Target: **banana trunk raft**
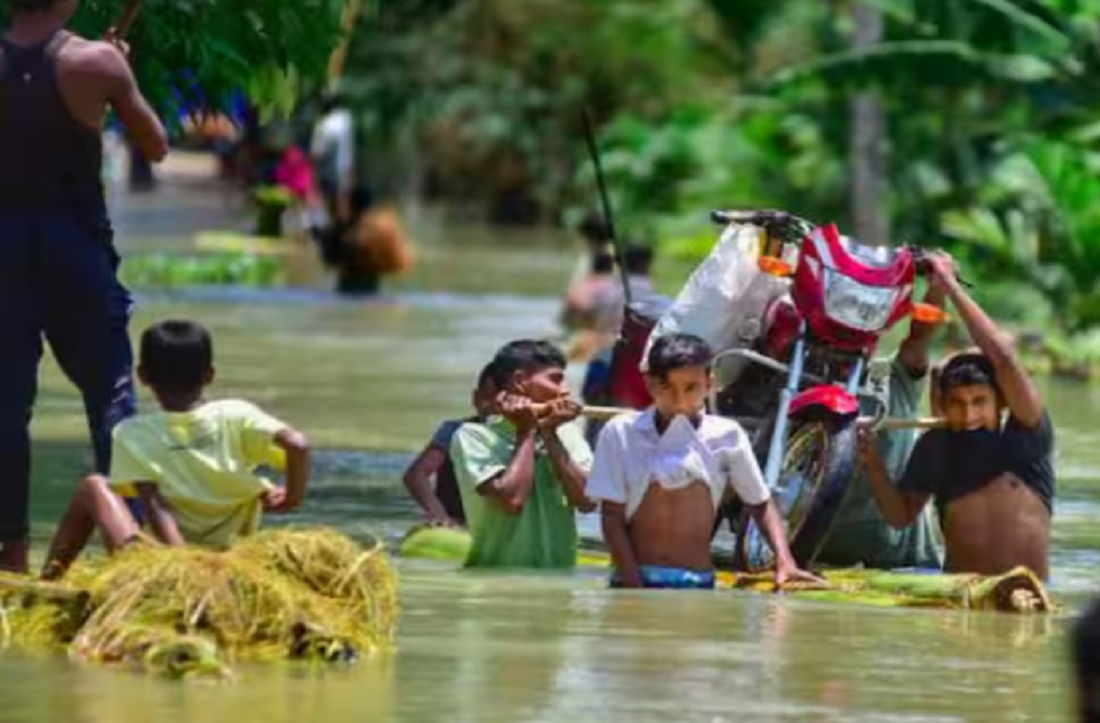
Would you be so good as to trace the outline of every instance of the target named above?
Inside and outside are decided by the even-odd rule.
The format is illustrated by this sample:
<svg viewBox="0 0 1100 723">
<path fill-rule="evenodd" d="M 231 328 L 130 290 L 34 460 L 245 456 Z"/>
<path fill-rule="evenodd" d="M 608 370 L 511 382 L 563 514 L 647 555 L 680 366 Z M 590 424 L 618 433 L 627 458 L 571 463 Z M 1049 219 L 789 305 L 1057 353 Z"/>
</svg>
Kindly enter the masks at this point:
<svg viewBox="0 0 1100 723">
<path fill-rule="evenodd" d="M 1020 567 L 998 576 L 917 572 L 898 572 L 858 569 L 840 569 L 819 571 L 828 583 L 828 588 L 798 584 L 784 588 L 784 593 L 794 597 L 834 602 L 845 602 L 888 607 L 911 607 L 995 611 L 1018 613 L 1051 613 L 1056 608 L 1041 582 L 1030 570 Z M 464 560 L 470 544 L 469 534 L 463 530 L 433 527 L 420 527 L 411 529 L 401 543 L 400 552 L 403 557 L 458 561 Z M 748 574 L 718 572 L 718 588 L 745 590 L 762 593 L 776 591 L 771 574 Z M 604 552 L 578 551 L 578 565 L 589 567 L 607 567 L 611 562 Z"/>
<path fill-rule="evenodd" d="M 235 663 L 287 659 L 348 663 L 360 655 L 393 647 L 397 616 L 396 575 L 379 541 L 365 547 L 333 530 L 320 528 L 264 531 L 240 541 L 227 551 L 135 545 L 109 558 L 91 558 L 75 565 L 59 583 L 45 583 L 14 575 L 0 575 L 0 633 L 7 644 L 67 651 L 76 659 L 179 678 L 232 676 Z"/>
</svg>

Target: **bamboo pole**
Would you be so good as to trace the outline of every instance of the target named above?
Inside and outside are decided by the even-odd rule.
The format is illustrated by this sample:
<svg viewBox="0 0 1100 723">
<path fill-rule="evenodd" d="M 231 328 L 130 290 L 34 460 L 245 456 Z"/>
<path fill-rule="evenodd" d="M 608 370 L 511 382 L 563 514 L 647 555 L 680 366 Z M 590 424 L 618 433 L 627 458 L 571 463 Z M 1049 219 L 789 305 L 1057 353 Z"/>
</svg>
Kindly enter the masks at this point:
<svg viewBox="0 0 1100 723">
<path fill-rule="evenodd" d="M 343 11 L 341 22 L 343 36 L 339 44 L 330 57 L 328 69 L 328 79 L 331 85 L 339 80 L 342 75 L 347 56 L 350 43 L 354 28 L 362 7 L 362 0 L 349 0 Z"/>
<path fill-rule="evenodd" d="M 944 423 L 942 419 L 933 417 L 925 418 L 888 418 L 881 420 L 880 428 L 890 430 L 915 429 L 929 429 L 939 427 Z M 582 414 L 590 419 L 601 420 L 606 420 L 632 410 L 623 408 L 602 406 L 584 406 Z M 874 417 L 861 417 L 855 421 L 857 425 L 866 426 L 872 426 L 876 421 Z"/>
<path fill-rule="evenodd" d="M 121 39 L 125 37 L 143 4 L 143 0 L 129 0 L 125 8 L 122 16 L 119 22 L 112 28 L 114 37 Z"/>
</svg>

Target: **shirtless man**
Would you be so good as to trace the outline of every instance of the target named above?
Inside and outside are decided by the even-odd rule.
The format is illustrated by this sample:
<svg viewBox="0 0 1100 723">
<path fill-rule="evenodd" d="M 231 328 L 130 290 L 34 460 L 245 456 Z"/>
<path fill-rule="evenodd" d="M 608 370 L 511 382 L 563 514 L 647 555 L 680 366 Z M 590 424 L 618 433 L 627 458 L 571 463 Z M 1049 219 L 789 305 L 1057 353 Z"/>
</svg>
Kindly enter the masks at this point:
<svg viewBox="0 0 1100 723">
<path fill-rule="evenodd" d="M 611 551 L 615 571 L 611 586 L 631 588 L 714 588 L 715 576 L 711 554 L 711 529 L 719 503 L 730 490 L 740 497 L 767 538 L 778 560 L 775 577 L 779 586 L 789 580 L 821 581 L 796 566 L 788 548 L 782 520 L 771 498 L 745 431 L 733 420 L 704 413 L 704 404 L 712 381 L 710 365 L 713 354 L 706 342 L 693 335 L 671 334 L 659 339 L 649 351 L 646 382 L 655 404 L 645 411 L 626 413 L 611 420 L 601 432 L 587 483 L 587 497 L 600 503 L 603 533 Z"/>
<path fill-rule="evenodd" d="M 167 153 L 166 132 L 139 91 L 128 64 L 124 43 L 87 41 L 64 30 L 79 0 L 10 0 L 14 11 L 11 27 L 0 38 L 0 240 L 0 430 L 0 469 L 5 477 L 0 489 L 0 570 L 26 570 L 30 460 L 29 426 L 43 335 L 48 341 L 62 369 L 83 394 L 99 474 L 109 472 L 111 427 L 133 412 L 132 354 L 127 330 L 132 299 L 116 277 L 118 263 L 101 182 L 102 128 L 108 107 L 114 110 L 142 151 L 155 162 Z"/>
<path fill-rule="evenodd" d="M 876 502 L 885 519 L 896 528 L 905 528 L 916 520 L 930 499 L 935 498 L 944 532 L 946 547 L 945 571 L 996 575 L 1024 565 L 1045 580 L 1048 576 L 1048 552 L 1055 483 L 1052 459 L 1054 430 L 1034 384 L 1022 368 L 1009 341 L 956 280 L 954 261 L 939 253 L 932 260 L 931 282 L 946 294 L 981 352 L 954 355 L 938 375 L 939 405 L 946 420 L 946 428 L 929 431 L 917 442 L 898 487 L 893 485 L 876 447 L 865 434 L 860 448 Z M 1007 421 L 1002 425 L 1002 416 L 1007 407 Z"/>
</svg>

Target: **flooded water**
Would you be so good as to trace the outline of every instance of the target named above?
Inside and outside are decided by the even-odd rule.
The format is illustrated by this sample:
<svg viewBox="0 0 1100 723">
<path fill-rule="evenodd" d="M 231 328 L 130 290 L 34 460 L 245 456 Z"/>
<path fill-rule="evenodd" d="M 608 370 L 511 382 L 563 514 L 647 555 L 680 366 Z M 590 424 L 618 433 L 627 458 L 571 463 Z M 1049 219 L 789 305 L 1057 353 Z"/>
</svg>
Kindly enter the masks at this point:
<svg viewBox="0 0 1100 723">
<path fill-rule="evenodd" d="M 688 721 L 1069 721 L 1063 631 L 1067 619 L 866 608 L 726 592 L 609 592 L 599 574 L 504 576 L 461 572 L 446 564 L 402 561 L 400 649 L 346 671 L 320 675 L 282 667 L 246 669 L 236 685 L 205 686 L 176 684 L 82 667 L 60 658 L 9 651 L 0 657 L 0 719 L 4 723 L 263 720 L 269 723 L 415 722 Z M 218 373 L 214 395 L 244 395 L 307 431 L 319 448 L 313 489 L 296 522 L 329 524 L 354 534 L 398 535 L 417 515 L 398 482 L 403 467 L 440 419 L 465 413 L 472 379 L 496 346 L 513 337 L 554 334 L 555 301 L 546 295 L 561 288 L 575 258 L 555 238 L 487 238 L 473 229 L 451 228 L 426 215 L 413 223 L 421 242 L 421 269 L 376 301 L 356 304 L 331 298 L 319 276 L 302 289 L 273 291 L 215 290 L 141 293 L 133 331 L 167 315 L 197 318 L 214 330 Z M 1091 421 L 1096 389 L 1054 385 L 1045 389 L 1059 435 L 1060 496 L 1056 512 L 1053 590 L 1072 610 L 1095 588 L 1100 535 L 1097 529 L 1100 440 Z M 36 420 L 35 536 L 39 552 L 87 458 L 79 402 L 47 360 Z M 232 217 L 232 203 L 186 198 L 180 204 L 157 197 L 119 223 L 124 251 L 185 247 L 192 232 Z M 171 228 L 144 216 L 166 213 Z"/>
</svg>

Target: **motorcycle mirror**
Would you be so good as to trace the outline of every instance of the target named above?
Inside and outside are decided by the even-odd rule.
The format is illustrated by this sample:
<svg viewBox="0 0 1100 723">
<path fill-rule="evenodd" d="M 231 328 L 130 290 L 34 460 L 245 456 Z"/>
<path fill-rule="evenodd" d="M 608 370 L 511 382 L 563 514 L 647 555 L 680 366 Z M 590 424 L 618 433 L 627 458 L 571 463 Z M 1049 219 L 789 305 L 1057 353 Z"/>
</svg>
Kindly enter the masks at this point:
<svg viewBox="0 0 1100 723">
<path fill-rule="evenodd" d="M 929 324 L 941 324 L 949 321 L 950 317 L 945 311 L 933 305 L 921 303 L 913 303 L 911 315 L 913 320 L 920 323 Z"/>
<path fill-rule="evenodd" d="M 758 260 L 758 268 L 763 272 L 774 277 L 781 278 L 786 278 L 794 275 L 794 270 L 791 264 L 781 258 L 773 256 L 761 255 Z"/>
</svg>

